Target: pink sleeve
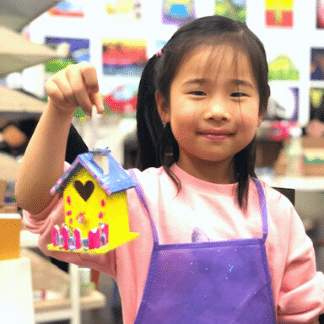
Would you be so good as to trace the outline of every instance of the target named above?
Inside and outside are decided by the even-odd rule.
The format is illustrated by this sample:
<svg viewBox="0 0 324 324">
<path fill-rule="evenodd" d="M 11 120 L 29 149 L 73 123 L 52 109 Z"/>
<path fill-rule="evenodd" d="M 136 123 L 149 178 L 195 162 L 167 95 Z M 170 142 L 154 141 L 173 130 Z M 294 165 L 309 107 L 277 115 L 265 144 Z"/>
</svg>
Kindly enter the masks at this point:
<svg viewBox="0 0 324 324">
<path fill-rule="evenodd" d="M 315 253 L 311 239 L 306 235 L 303 223 L 294 208 L 291 205 L 290 226 L 290 233 L 288 253 L 278 300 L 278 323 L 318 323 L 318 315 L 324 312 L 324 277 L 322 272 L 316 272 Z"/>
<path fill-rule="evenodd" d="M 116 261 L 115 250 L 105 254 L 97 255 L 84 254 L 65 252 L 56 252 L 47 250 L 47 244 L 51 244 L 51 231 L 54 226 L 57 225 L 61 226 L 64 221 L 64 205 L 62 195 L 56 195 L 53 200 L 47 208 L 37 215 L 33 215 L 24 210 L 23 211 L 23 222 L 27 230 L 33 233 L 40 234 L 38 242 L 38 246 L 44 254 L 68 263 L 72 263 L 97 270 L 108 274 L 115 278 L 116 276 Z M 70 164 L 65 163 L 64 167 L 64 171 L 66 171 Z"/>
</svg>

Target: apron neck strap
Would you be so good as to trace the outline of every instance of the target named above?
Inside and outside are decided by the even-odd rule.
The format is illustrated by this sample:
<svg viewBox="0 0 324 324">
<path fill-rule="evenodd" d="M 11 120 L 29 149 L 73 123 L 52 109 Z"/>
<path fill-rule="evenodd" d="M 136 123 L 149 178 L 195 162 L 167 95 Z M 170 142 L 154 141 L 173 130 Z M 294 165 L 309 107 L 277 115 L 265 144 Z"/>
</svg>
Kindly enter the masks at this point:
<svg viewBox="0 0 324 324">
<path fill-rule="evenodd" d="M 260 205 L 262 216 L 262 220 L 263 236 L 262 241 L 266 242 L 264 241 L 266 240 L 268 233 L 268 227 L 267 210 L 266 201 L 264 191 L 261 183 L 260 180 L 256 179 L 257 178 L 252 178 L 254 182 L 256 185 L 259 197 Z"/>
<path fill-rule="evenodd" d="M 136 192 L 148 214 L 150 220 L 153 233 L 153 235 L 154 245 L 159 244 L 159 241 L 157 231 L 155 227 L 153 219 L 147 204 L 144 194 L 136 176 L 133 170 L 131 169 L 129 170 L 128 170 L 131 177 L 134 181 L 136 184 L 135 188 Z"/>
</svg>

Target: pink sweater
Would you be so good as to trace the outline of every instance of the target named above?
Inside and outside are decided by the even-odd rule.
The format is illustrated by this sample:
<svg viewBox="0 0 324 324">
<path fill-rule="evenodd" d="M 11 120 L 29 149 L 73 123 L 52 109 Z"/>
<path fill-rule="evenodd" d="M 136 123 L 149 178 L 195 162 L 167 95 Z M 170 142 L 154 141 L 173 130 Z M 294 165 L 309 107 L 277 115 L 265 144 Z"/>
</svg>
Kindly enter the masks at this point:
<svg viewBox="0 0 324 324">
<path fill-rule="evenodd" d="M 197 179 L 188 174 L 175 165 L 171 168 L 181 182 L 182 188 L 179 195 L 173 182 L 162 168 L 151 168 L 142 172 L 135 170 L 136 175 L 142 187 L 162 244 L 191 242 L 192 230 L 197 227 L 211 240 L 221 240 L 258 237 L 262 236 L 261 214 L 257 190 L 253 182 L 250 183 L 248 211 L 244 214 L 235 202 L 235 189 L 238 184 L 214 184 Z M 314 248 L 312 242 L 305 232 L 303 224 L 289 200 L 264 183 L 268 212 L 269 233 L 266 242 L 266 247 L 272 282 L 272 286 L 279 323 L 318 323 L 318 315 L 324 312 L 324 282 L 323 273 L 316 271 Z M 61 225 L 64 221 L 62 196 L 56 195 L 50 205 L 40 214 L 32 215 L 24 210 L 24 224 L 32 233 L 40 233 L 39 247 L 45 254 L 67 262 L 95 269 L 110 275 L 118 282 L 123 308 L 123 319 L 125 324 L 133 324 L 142 298 L 153 243 L 151 226 L 148 217 L 134 189 L 129 189 L 128 194 L 128 205 L 131 231 L 140 233 L 139 238 L 104 255 L 90 255 L 47 251 L 46 245 L 51 243 L 51 229 L 56 224 Z"/>
</svg>

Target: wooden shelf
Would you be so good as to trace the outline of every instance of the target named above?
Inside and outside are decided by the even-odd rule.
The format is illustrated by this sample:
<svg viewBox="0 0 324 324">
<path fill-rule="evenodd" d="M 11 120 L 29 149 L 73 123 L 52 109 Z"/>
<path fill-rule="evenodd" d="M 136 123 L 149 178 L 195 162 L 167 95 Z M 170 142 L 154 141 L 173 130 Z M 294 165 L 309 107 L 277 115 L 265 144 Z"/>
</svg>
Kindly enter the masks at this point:
<svg viewBox="0 0 324 324">
<path fill-rule="evenodd" d="M 71 308 L 71 302 L 70 298 L 62 298 L 60 299 L 46 300 L 42 301 L 38 301 L 34 302 L 34 309 L 36 314 L 42 312 L 53 311 L 58 310 L 62 311 L 62 310 Z M 105 307 L 106 303 L 106 297 L 100 292 L 95 290 L 89 294 L 80 298 L 80 304 L 81 310 L 90 310 Z"/>
<path fill-rule="evenodd" d="M 51 263 L 43 257 L 28 249 L 21 249 L 21 254 L 31 260 L 33 287 L 34 290 L 40 290 L 44 289 L 58 292 L 63 296 L 67 296 L 69 291 L 69 297 L 65 297 L 48 300 L 34 301 L 35 323 L 43 323 L 60 320 L 70 319 L 72 324 L 81 324 L 81 310 L 93 310 L 106 307 L 106 296 L 99 291 L 95 290 L 84 296 L 79 296 L 80 292 L 78 286 L 79 281 L 78 266 L 70 263 L 70 274 L 66 273 Z M 26 231 L 22 229 L 20 239 L 21 247 L 36 247 L 39 236 Z"/>
<path fill-rule="evenodd" d="M 293 188 L 297 191 L 310 191 L 308 192 L 324 191 L 324 176 L 316 176 L 294 177 L 276 176 L 272 177 L 262 176 L 259 178 L 271 186 L 276 187 Z"/>
</svg>

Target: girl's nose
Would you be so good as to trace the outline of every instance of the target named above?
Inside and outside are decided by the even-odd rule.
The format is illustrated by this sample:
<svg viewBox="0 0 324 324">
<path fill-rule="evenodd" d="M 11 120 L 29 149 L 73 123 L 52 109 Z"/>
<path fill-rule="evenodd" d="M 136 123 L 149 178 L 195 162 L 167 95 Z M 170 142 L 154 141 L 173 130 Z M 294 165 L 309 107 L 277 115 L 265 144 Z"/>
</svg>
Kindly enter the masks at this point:
<svg viewBox="0 0 324 324">
<path fill-rule="evenodd" d="M 221 100 L 210 100 L 207 107 L 206 106 L 205 115 L 205 119 L 208 120 L 212 119 L 215 120 L 229 120 L 230 118 L 230 113 L 229 113 L 227 105 Z"/>
</svg>

